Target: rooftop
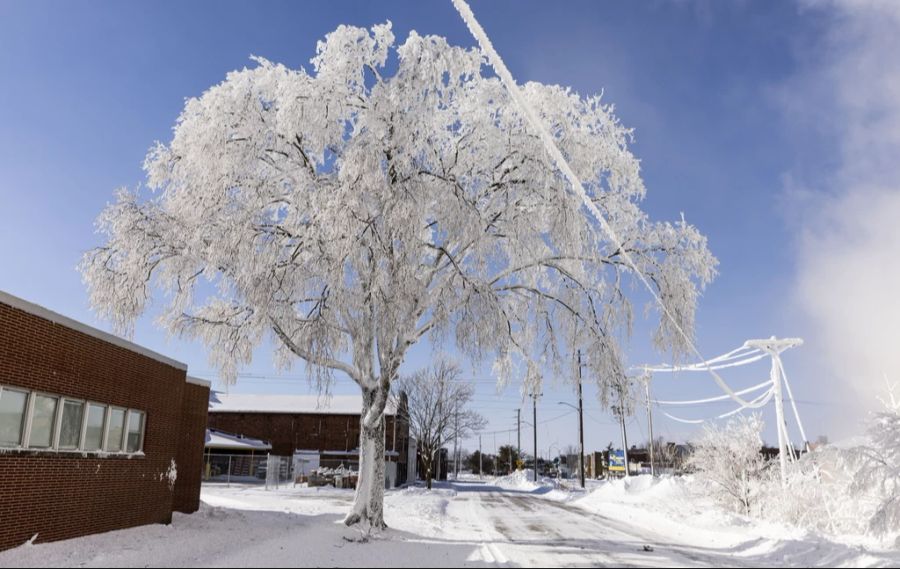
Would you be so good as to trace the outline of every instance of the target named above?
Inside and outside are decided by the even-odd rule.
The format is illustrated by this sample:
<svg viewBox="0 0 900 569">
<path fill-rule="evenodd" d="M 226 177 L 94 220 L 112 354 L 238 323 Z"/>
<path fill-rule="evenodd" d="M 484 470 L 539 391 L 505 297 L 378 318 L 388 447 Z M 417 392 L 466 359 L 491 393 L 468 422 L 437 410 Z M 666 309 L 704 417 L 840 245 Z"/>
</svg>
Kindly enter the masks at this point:
<svg viewBox="0 0 900 569">
<path fill-rule="evenodd" d="M 233 394 L 216 391 L 210 391 L 209 413 L 262 413 L 309 414 L 360 415 L 362 404 L 362 395 L 297 395 L 275 394 Z M 396 404 L 389 402 L 386 411 L 386 415 L 396 415 Z"/>
<path fill-rule="evenodd" d="M 265 441 L 225 432 L 213 429 L 207 429 L 205 448 L 210 449 L 247 450 L 271 450 L 271 444 Z"/>
</svg>

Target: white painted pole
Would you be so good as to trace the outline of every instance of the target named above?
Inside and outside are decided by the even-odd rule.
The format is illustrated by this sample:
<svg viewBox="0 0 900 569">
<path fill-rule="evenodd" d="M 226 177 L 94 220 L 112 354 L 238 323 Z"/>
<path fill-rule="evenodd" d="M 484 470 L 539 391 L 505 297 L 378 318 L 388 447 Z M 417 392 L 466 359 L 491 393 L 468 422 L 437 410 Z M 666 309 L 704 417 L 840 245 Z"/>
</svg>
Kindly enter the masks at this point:
<svg viewBox="0 0 900 569">
<path fill-rule="evenodd" d="M 784 411 L 781 377 L 779 372 L 776 358 L 777 354 L 770 351 L 772 358 L 772 364 L 770 376 L 773 383 L 775 402 L 777 428 L 779 451 L 779 457 L 782 485 L 786 485 L 787 475 L 787 447 L 785 434 Z"/>
<path fill-rule="evenodd" d="M 793 396 L 790 384 L 785 375 L 783 363 L 780 358 L 780 354 L 777 355 L 780 373 L 789 399 L 791 404 L 795 419 L 803 441 L 804 448 L 808 453 L 810 450 L 810 445 L 797 408 L 796 402 Z"/>
<path fill-rule="evenodd" d="M 655 478 L 656 474 L 654 463 L 654 437 L 652 416 L 652 412 L 650 392 L 650 384 L 651 378 L 649 375 L 646 379 L 645 385 L 647 408 L 647 415 L 648 421 L 650 442 L 649 443 L 649 455 L 651 476 Z"/>
</svg>

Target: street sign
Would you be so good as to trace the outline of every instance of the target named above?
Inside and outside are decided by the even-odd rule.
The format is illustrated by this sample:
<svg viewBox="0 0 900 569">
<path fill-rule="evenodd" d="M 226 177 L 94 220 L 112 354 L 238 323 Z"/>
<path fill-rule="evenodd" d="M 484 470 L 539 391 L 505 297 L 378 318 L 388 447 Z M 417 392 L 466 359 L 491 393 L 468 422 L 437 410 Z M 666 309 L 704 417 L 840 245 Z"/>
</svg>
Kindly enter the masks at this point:
<svg viewBox="0 0 900 569">
<path fill-rule="evenodd" d="M 618 472 L 625 473 L 625 458 L 623 450 L 615 450 L 610 452 L 609 463 L 609 472 Z"/>
</svg>

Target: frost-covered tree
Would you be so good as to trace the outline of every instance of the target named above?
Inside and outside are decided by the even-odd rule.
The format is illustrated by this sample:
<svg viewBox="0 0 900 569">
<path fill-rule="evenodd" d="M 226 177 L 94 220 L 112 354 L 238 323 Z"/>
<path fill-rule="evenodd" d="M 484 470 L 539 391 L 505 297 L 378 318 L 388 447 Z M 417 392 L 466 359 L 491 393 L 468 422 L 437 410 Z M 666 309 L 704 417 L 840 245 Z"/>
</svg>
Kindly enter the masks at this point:
<svg viewBox="0 0 900 569">
<path fill-rule="evenodd" d="M 319 388 L 326 389 L 336 373 L 354 380 L 362 391 L 360 483 L 347 522 L 383 527 L 384 410 L 392 384 L 409 349 L 428 336 L 435 346 L 450 340 L 464 356 L 492 363 L 501 382 L 517 375 L 536 385 L 547 371 L 566 376 L 572 350 L 581 349 L 603 398 L 624 373 L 620 342 L 630 331 L 633 310 L 626 293 L 631 273 L 621 257 L 627 250 L 683 330 L 692 331 L 699 290 L 713 278 L 716 264 L 703 236 L 688 223 L 652 223 L 638 206 L 645 192 L 637 160 L 627 148 L 631 134 L 599 96 L 581 96 L 563 87 L 529 83 L 523 89 L 594 201 L 620 237 L 621 249 L 585 219 L 579 202 L 497 78 L 484 72 L 481 51 L 450 46 L 443 38 L 413 33 L 397 47 L 389 23 L 366 29 L 342 25 L 320 42 L 310 70 L 293 70 L 257 57 L 255 67 L 229 73 L 224 81 L 185 103 L 170 142 L 152 147 L 144 162 L 149 190 L 121 190 L 97 220 L 106 243 L 85 255 L 81 267 L 94 309 L 125 334 L 146 310 L 154 287 L 165 294 L 159 323 L 171 333 L 203 341 L 224 381 L 232 381 L 258 345 L 272 339 L 281 368 L 302 359 Z M 669 319 L 661 318 L 653 340 L 660 349 L 684 352 L 686 341 Z"/>
<path fill-rule="evenodd" d="M 767 461 L 761 452 L 763 444 L 761 433 L 763 424 L 760 415 L 746 415 L 731 420 L 724 426 L 706 425 L 699 439 L 694 442 L 692 453 L 687 462 L 687 466 L 696 471 L 699 478 L 706 483 L 702 488 L 722 503 L 746 515 L 751 514 L 756 498 L 759 494 L 767 466 Z"/>
<path fill-rule="evenodd" d="M 484 427 L 487 421 L 481 414 L 470 408 L 475 393 L 473 385 L 463 382 L 461 369 L 455 364 L 441 360 L 430 368 L 421 370 L 409 376 L 401 377 L 396 383 L 396 392 L 405 394 L 407 398 L 407 409 L 410 434 L 416 438 L 417 449 L 421 454 L 427 488 L 431 490 L 433 477 L 435 473 L 434 462 L 442 448 L 451 440 L 464 438 Z"/>
</svg>

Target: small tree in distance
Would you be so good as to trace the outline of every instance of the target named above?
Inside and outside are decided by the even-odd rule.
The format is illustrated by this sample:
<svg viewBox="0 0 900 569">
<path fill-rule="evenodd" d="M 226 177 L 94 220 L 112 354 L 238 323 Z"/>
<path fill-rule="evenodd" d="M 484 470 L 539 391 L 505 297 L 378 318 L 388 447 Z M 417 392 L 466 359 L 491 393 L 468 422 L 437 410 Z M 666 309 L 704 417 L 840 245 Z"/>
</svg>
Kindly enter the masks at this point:
<svg viewBox="0 0 900 569">
<path fill-rule="evenodd" d="M 417 448 L 420 454 L 425 471 L 424 476 L 427 488 L 431 489 L 435 472 L 434 463 L 441 448 L 448 442 L 456 438 L 463 439 L 484 427 L 487 422 L 484 417 L 469 407 L 474 398 L 474 386 L 461 380 L 462 372 L 457 365 L 441 360 L 431 368 L 420 370 L 409 376 L 402 377 L 395 383 L 396 393 L 403 393 L 407 396 L 410 433 L 417 441 Z"/>
<path fill-rule="evenodd" d="M 487 454 L 483 454 L 478 449 L 468 456 L 466 464 L 469 470 L 474 474 L 482 475 L 487 473 L 494 474 L 496 457 L 493 455 Z"/>
<path fill-rule="evenodd" d="M 519 465 L 521 457 L 516 447 L 511 445 L 503 445 L 498 449 L 497 470 L 508 474 L 520 467 Z"/>
</svg>

